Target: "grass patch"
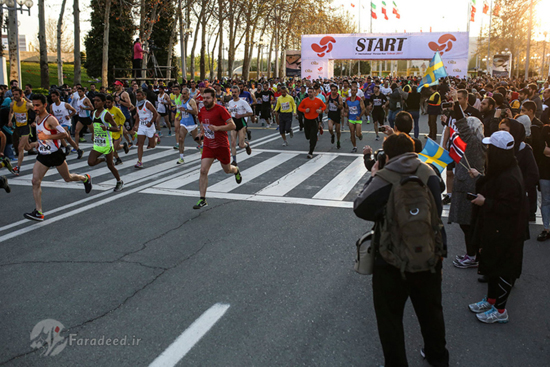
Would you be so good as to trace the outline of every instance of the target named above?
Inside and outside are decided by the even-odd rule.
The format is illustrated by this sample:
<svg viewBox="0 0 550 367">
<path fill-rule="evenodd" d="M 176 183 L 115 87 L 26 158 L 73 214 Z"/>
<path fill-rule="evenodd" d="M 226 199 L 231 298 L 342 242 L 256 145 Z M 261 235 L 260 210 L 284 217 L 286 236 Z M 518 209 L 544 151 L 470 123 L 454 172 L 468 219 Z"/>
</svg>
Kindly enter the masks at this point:
<svg viewBox="0 0 550 367">
<path fill-rule="evenodd" d="M 25 84 L 31 84 L 35 89 L 40 87 L 40 63 L 22 62 L 21 65 L 22 81 L 23 85 L 21 86 L 23 89 Z M 70 86 L 74 84 L 74 64 L 63 64 L 64 82 Z M 57 64 L 49 63 L 49 69 L 50 85 L 58 85 L 57 68 Z M 85 68 L 81 68 L 81 81 L 83 86 L 88 87 L 92 82 L 90 77 L 88 76 Z M 7 62 L 7 70 L 8 76 L 10 71 L 10 64 Z M 101 82 L 94 83 L 99 87 Z"/>
</svg>

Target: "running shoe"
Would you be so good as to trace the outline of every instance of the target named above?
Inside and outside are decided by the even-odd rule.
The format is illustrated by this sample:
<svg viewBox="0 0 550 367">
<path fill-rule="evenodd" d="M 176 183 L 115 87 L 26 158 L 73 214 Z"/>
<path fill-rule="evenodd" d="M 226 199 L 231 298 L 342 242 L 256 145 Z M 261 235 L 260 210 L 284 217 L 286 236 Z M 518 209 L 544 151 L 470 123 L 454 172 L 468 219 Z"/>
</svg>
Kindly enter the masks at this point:
<svg viewBox="0 0 550 367">
<path fill-rule="evenodd" d="M 545 230 L 543 230 L 537 237 L 537 241 L 542 242 L 547 240 L 550 239 L 550 232 Z"/>
<path fill-rule="evenodd" d="M 138 161 L 134 167 L 139 169 L 143 168 L 143 166 L 142 162 Z"/>
<path fill-rule="evenodd" d="M 66 146 L 65 149 L 65 156 L 68 156 L 70 154 L 71 150 L 70 146 Z"/>
<path fill-rule="evenodd" d="M 252 150 L 249 143 L 247 141 L 245 149 L 248 156 L 249 155 L 250 155 L 252 151 Z"/>
<path fill-rule="evenodd" d="M 323 135 L 324 131 L 322 126 L 320 126 L 319 131 L 320 134 Z"/>
<path fill-rule="evenodd" d="M 176 144 L 173 148 L 173 149 L 178 150 L 179 148 L 179 144 Z"/>
<path fill-rule="evenodd" d="M 184 162 L 185 162 L 183 158 L 180 158 L 177 160 L 177 164 L 184 164 Z"/>
<path fill-rule="evenodd" d="M 242 181 L 242 176 L 239 169 L 237 167 L 237 174 L 236 172 L 235 177 L 237 184 L 240 184 Z"/>
<path fill-rule="evenodd" d="M 444 196 L 442 200 L 442 205 L 449 205 L 451 202 L 451 196 L 447 194 L 445 195 Z"/>
<path fill-rule="evenodd" d="M 357 151 L 357 147 L 354 147 L 351 151 L 351 153 L 356 153 Z"/>
<path fill-rule="evenodd" d="M 294 134 L 292 128 L 291 129 L 289 133 L 291 139 L 292 137 L 293 139 Z"/>
<path fill-rule="evenodd" d="M 120 158 L 116 158 L 115 165 L 119 165 L 124 163 L 122 161 Z"/>
<path fill-rule="evenodd" d="M 193 209 L 200 209 L 204 207 L 208 206 L 208 204 L 205 199 L 200 199 L 193 207 Z"/>
<path fill-rule="evenodd" d="M 86 180 L 84 182 L 85 190 L 86 194 L 90 193 L 92 189 L 92 179 L 90 175 L 89 174 L 85 174 Z"/>
<path fill-rule="evenodd" d="M 14 168 L 13 168 L 9 159 L 7 157 L 3 159 L 3 163 L 10 173 L 14 174 L 15 173 Z"/>
<path fill-rule="evenodd" d="M 129 146 L 127 142 L 124 142 L 123 147 L 123 151 L 124 149 L 125 154 L 128 154 L 129 150 Z"/>
<path fill-rule="evenodd" d="M 379 136 L 377 135 L 375 139 L 377 142 L 379 140 Z"/>
<path fill-rule="evenodd" d="M 157 133 L 159 137 L 160 137 L 164 136 L 162 135 L 162 131 L 159 130 Z"/>
<path fill-rule="evenodd" d="M 341 145 L 340 141 L 337 141 L 337 149 L 340 149 L 341 147 Z"/>
<path fill-rule="evenodd" d="M 136 131 L 132 137 L 132 141 L 133 140 L 138 138 L 138 135 Z"/>
<path fill-rule="evenodd" d="M 0 188 L 2 188 L 7 192 L 5 193 L 9 193 L 11 192 L 11 188 L 9 187 L 8 180 L 5 176 L 0 176 Z"/>
<path fill-rule="evenodd" d="M 154 134 L 154 138 L 156 139 L 156 144 L 160 144 L 161 142 L 161 140 L 158 134 Z"/>
<path fill-rule="evenodd" d="M 169 130 L 168 135 L 169 137 L 172 136 L 172 132 L 173 131 Z"/>
<path fill-rule="evenodd" d="M 250 141 L 252 140 L 251 137 L 251 132 L 247 127 L 247 130 L 246 131 L 248 140 Z"/>
<path fill-rule="evenodd" d="M 133 145 L 133 143 L 131 142 L 130 143 L 129 141 L 128 146 L 130 149 Z"/>
<path fill-rule="evenodd" d="M 458 268 L 464 269 L 469 268 L 477 268 L 478 266 L 478 262 L 474 259 L 476 258 L 472 258 L 467 255 L 461 260 L 455 260 L 453 261 L 453 265 Z"/>
<path fill-rule="evenodd" d="M 471 304 L 468 306 L 470 311 L 476 313 L 482 313 L 487 311 L 493 308 L 493 305 L 488 302 L 486 297 L 480 301 L 476 303 Z"/>
<path fill-rule="evenodd" d="M 307 157 L 308 159 L 312 159 L 313 157 L 313 155 L 312 154 L 308 154 Z"/>
<path fill-rule="evenodd" d="M 500 313 L 493 305 L 492 308 L 485 312 L 476 314 L 477 319 L 481 322 L 486 323 L 507 323 L 509 320 L 508 314 L 506 309 L 503 313 Z"/>
<path fill-rule="evenodd" d="M 14 175 L 19 176 L 20 172 L 20 170 L 19 166 L 15 166 L 14 168 L 13 166 L 13 173 Z"/>
<path fill-rule="evenodd" d="M 35 209 L 30 213 L 25 213 L 24 216 L 27 219 L 42 222 L 40 221 L 44 221 L 44 217 L 43 213 L 40 212 Z"/>
<path fill-rule="evenodd" d="M 288 146 L 288 142 L 287 141 L 283 141 L 282 146 Z"/>
<path fill-rule="evenodd" d="M 82 138 L 79 138 L 79 142 L 86 142 L 86 139 L 84 137 L 80 137 Z"/>
<path fill-rule="evenodd" d="M 122 190 L 124 186 L 124 185 L 123 181 L 118 181 L 113 191 L 116 192 L 118 192 Z"/>
<path fill-rule="evenodd" d="M 70 151 L 73 153 L 76 153 L 77 151 L 78 150 L 74 148 Z"/>
<path fill-rule="evenodd" d="M 276 131 L 279 131 L 279 126 L 277 126 L 276 129 Z"/>
<path fill-rule="evenodd" d="M 362 134 L 358 137 L 360 141 L 361 140 L 363 139 L 363 135 Z"/>
<path fill-rule="evenodd" d="M 331 135 L 331 144 L 334 144 L 335 140 L 335 136 L 333 135 Z"/>
<path fill-rule="evenodd" d="M 83 151 L 80 149 L 78 149 L 77 152 L 77 159 L 81 159 L 83 155 Z"/>
<path fill-rule="evenodd" d="M 236 161 L 234 159 L 231 163 L 231 165 L 237 167 L 238 165 Z"/>
</svg>

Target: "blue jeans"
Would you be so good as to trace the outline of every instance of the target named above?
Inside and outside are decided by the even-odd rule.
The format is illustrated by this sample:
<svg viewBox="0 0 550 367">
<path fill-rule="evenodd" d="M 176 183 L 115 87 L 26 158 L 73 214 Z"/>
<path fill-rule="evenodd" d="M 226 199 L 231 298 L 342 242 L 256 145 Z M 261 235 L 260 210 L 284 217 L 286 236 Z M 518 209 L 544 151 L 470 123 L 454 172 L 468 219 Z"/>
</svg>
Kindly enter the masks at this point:
<svg viewBox="0 0 550 367">
<path fill-rule="evenodd" d="M 408 112 L 410 113 L 413 118 L 414 124 L 414 130 L 413 128 L 415 138 L 418 138 L 419 134 L 419 110 L 409 110 Z"/>
<path fill-rule="evenodd" d="M 539 181 L 541 193 L 542 200 L 541 205 L 541 210 L 543 222 L 544 229 L 550 229 L 550 180 L 545 180 L 541 179 Z"/>
<path fill-rule="evenodd" d="M 397 110 L 389 110 L 388 119 L 388 121 L 391 127 L 394 128 L 394 123 L 396 114 L 402 111 L 401 110 L 401 109 Z"/>
</svg>

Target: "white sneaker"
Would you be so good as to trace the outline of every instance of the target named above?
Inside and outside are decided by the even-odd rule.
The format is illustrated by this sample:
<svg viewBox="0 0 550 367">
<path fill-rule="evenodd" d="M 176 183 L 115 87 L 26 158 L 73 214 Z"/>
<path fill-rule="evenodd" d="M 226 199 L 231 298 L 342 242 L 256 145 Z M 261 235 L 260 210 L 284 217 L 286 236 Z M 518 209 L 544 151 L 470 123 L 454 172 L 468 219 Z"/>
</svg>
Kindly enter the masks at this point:
<svg viewBox="0 0 550 367">
<path fill-rule="evenodd" d="M 469 305 L 469 310 L 477 314 L 478 313 L 482 313 L 487 311 L 493 308 L 493 305 L 488 302 L 486 297 L 481 300 L 481 301 Z"/>
<path fill-rule="evenodd" d="M 285 140 L 282 144 L 282 146 L 288 146 L 288 142 L 286 141 Z"/>
<path fill-rule="evenodd" d="M 486 323 L 507 323 L 509 320 L 508 314 L 506 309 L 503 313 L 499 313 L 497 309 L 493 306 L 492 308 L 485 312 L 476 314 L 477 319 L 481 322 Z"/>
</svg>

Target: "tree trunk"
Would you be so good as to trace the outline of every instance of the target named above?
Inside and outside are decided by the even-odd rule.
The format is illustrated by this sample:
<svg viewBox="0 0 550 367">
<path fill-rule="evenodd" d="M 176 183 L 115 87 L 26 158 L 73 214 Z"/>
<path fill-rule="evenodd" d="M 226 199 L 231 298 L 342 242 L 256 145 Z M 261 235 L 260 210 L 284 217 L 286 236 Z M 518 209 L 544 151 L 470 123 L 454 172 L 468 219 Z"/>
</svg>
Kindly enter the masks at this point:
<svg viewBox="0 0 550 367">
<path fill-rule="evenodd" d="M 63 76 L 63 62 L 61 54 L 62 52 L 62 29 L 64 12 L 66 4 L 66 0 L 63 0 L 62 2 L 60 14 L 58 21 L 57 28 L 57 58 L 58 80 L 58 86 L 64 85 Z"/>
<path fill-rule="evenodd" d="M 245 32 L 245 46 L 243 62 L 242 71 L 242 77 L 245 81 L 249 79 L 249 75 L 250 57 L 252 45 L 251 44 L 250 32 L 248 25 L 247 26 Z"/>
<path fill-rule="evenodd" d="M 81 84 L 81 66 L 80 43 L 80 27 L 79 12 L 80 14 L 79 7 L 79 0 L 74 0 L 73 8 L 74 20 L 74 79 L 73 84 Z"/>
<path fill-rule="evenodd" d="M 216 48 L 217 43 L 219 38 L 219 34 L 217 34 L 213 45 L 211 54 L 209 59 L 210 63 L 210 80 L 212 81 L 214 78 L 214 55 Z"/>
<path fill-rule="evenodd" d="M 223 74 L 223 12 L 224 6 L 223 8 L 224 1 L 222 0 L 218 0 L 219 13 L 218 16 L 219 32 L 218 59 L 217 78 L 221 81 Z"/>
<path fill-rule="evenodd" d="M 199 27 L 200 23 L 201 22 L 197 21 L 196 27 L 194 32 L 195 36 L 193 40 L 193 45 L 191 51 L 190 57 L 191 59 L 189 65 L 191 76 L 190 75 L 190 80 L 194 80 L 195 76 L 195 50 L 198 37 L 197 34 Z M 204 9 L 202 9 L 200 15 L 201 19 L 204 14 Z"/>
<path fill-rule="evenodd" d="M 178 21 L 177 18 L 180 18 L 180 22 L 181 21 L 181 17 L 176 16 L 176 20 L 175 25 L 172 29 L 172 30 L 168 46 L 167 65 L 167 79 L 171 79 L 172 69 L 172 61 L 173 47 L 174 41 L 177 36 L 177 31 L 178 27 L 177 25 Z M 176 82 L 177 80 L 177 72 L 176 74 Z"/>
<path fill-rule="evenodd" d="M 235 46 L 235 38 L 236 34 L 235 25 L 235 18 L 234 11 L 235 9 L 233 0 L 230 0 L 230 6 L 231 12 L 229 16 L 229 43 L 227 59 L 227 73 L 230 80 L 233 78 L 233 73 L 232 75 L 233 69 L 234 58 Z"/>
<path fill-rule="evenodd" d="M 146 4 L 145 0 L 141 0 L 140 3 L 140 20 L 139 37 L 142 43 L 144 42 L 145 23 L 146 17 Z"/>
<path fill-rule="evenodd" d="M 157 20 L 157 16 L 158 2 L 155 2 L 152 10 L 151 17 L 147 28 L 143 25 L 142 46 L 144 49 L 148 49 L 148 41 L 153 29 L 153 27 Z M 142 74 L 142 78 L 146 78 L 147 76 L 146 72 L 147 68 L 149 55 L 148 53 L 143 53 Z M 152 75 L 157 75 L 154 71 Z M 141 24 L 140 27 L 141 29 Z"/>
<path fill-rule="evenodd" d="M 270 41 L 269 51 L 267 59 L 267 77 L 268 79 L 271 78 L 271 56 L 273 49 L 273 36 Z"/>
<path fill-rule="evenodd" d="M 207 26 L 204 16 L 201 20 L 201 38 L 200 59 L 200 79 L 203 80 L 206 78 L 206 63 L 205 59 L 206 55 L 206 24 Z"/>
<path fill-rule="evenodd" d="M 9 48 L 10 76 L 9 80 L 19 80 L 18 68 L 17 65 L 18 61 L 17 56 L 17 13 L 13 10 L 9 10 L 8 30 Z"/>
<path fill-rule="evenodd" d="M 39 26 L 39 38 L 40 58 L 40 62 L 41 88 L 49 89 L 50 84 L 49 75 L 48 58 L 47 51 L 48 51 L 46 38 L 45 21 L 45 7 L 44 0 L 38 0 Z"/>
<path fill-rule="evenodd" d="M 102 86 L 107 88 L 109 84 L 108 77 L 108 72 L 109 50 L 109 38 L 110 18 L 111 4 L 112 0 L 106 0 L 105 8 L 104 25 L 103 50 L 102 49 L 103 54 L 102 61 Z"/>
</svg>

